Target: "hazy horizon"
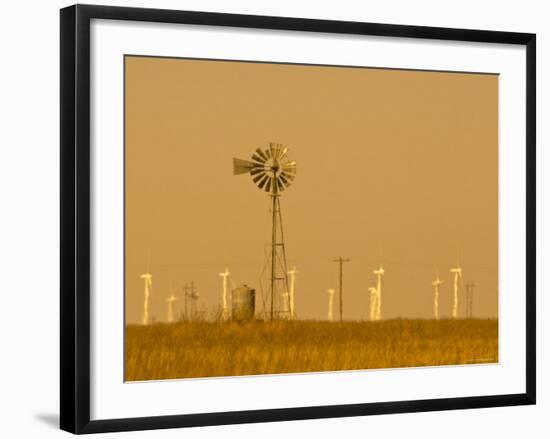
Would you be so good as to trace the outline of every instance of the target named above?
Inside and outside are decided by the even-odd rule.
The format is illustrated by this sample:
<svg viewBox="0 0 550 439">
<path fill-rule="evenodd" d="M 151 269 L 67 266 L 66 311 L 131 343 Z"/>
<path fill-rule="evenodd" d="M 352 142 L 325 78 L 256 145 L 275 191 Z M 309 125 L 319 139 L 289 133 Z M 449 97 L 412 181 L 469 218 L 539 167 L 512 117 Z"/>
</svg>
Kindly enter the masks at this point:
<svg viewBox="0 0 550 439">
<path fill-rule="evenodd" d="M 199 308 L 213 309 L 221 304 L 222 280 L 218 274 L 228 266 L 236 286 L 245 283 L 258 289 L 264 258 L 264 245 L 270 241 L 270 199 L 253 184 L 249 175 L 232 176 L 232 158 L 249 159 L 256 148 L 267 148 L 269 142 L 279 142 L 289 148 L 289 158 L 297 161 L 297 178 L 281 198 L 288 266 L 297 268 L 296 311 L 298 319 L 327 319 L 327 288 L 336 288 L 334 313 L 338 316 L 338 255 L 351 259 L 344 266 L 344 319 L 368 319 L 369 287 L 375 285 L 374 271 L 381 262 L 386 272 L 383 287 L 383 318 L 433 318 L 433 281 L 437 271 L 444 282 L 440 289 L 440 317 L 451 317 L 452 279 L 449 269 L 456 265 L 458 246 L 464 282 L 474 281 L 474 317 L 498 317 L 498 75 L 494 75 L 191 60 L 130 56 L 125 58 L 125 173 L 126 323 L 140 322 L 143 302 L 143 281 L 138 276 L 148 270 L 154 277 L 150 316 L 164 322 L 168 310 L 165 300 L 172 292 L 181 299 L 175 305 L 176 315 L 183 307 L 182 285 L 193 281 L 199 290 Z M 464 316 L 465 297 L 462 293 L 458 316 Z"/>
</svg>

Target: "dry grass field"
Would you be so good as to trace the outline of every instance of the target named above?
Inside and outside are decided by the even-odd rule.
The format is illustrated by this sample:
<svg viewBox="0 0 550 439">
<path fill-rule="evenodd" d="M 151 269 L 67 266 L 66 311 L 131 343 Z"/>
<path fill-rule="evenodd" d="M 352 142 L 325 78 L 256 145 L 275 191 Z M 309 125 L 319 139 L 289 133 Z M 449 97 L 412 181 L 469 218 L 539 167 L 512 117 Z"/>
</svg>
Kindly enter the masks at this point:
<svg viewBox="0 0 550 439">
<path fill-rule="evenodd" d="M 185 322 L 170 324 L 156 324 L 148 326 L 130 325 L 126 327 L 126 381 L 135 381 L 184 378 L 349 370 L 498 362 L 498 321 L 477 319 L 441 320 L 415 320 L 397 319 L 377 322 L 353 322 L 335 323 L 319 321 L 281 321 L 270 323 L 260 321 L 244 324 L 233 323 Z"/>
</svg>

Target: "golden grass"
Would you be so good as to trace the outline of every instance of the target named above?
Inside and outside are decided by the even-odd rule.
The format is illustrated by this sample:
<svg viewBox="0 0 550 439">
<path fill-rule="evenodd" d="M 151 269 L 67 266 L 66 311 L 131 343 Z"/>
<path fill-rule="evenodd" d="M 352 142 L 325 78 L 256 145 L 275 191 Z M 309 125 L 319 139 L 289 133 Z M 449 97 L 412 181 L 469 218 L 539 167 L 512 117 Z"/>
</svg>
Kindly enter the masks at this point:
<svg viewBox="0 0 550 439">
<path fill-rule="evenodd" d="M 201 377 L 228 376 L 385 368 L 498 362 L 498 320 L 412 320 L 398 319 L 377 322 L 353 322 L 335 323 L 319 321 L 281 321 L 270 323 L 260 321 L 244 324 L 232 323 L 184 322 L 146 326 L 130 325 L 126 327 L 126 381 L 133 381 Z"/>
</svg>

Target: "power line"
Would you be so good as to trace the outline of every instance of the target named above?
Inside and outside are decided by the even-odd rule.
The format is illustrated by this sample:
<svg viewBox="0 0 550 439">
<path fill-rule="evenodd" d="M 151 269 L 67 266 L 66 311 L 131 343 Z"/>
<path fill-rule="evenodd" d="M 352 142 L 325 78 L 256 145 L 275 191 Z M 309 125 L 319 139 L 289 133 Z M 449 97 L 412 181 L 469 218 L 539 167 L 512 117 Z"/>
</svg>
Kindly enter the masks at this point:
<svg viewBox="0 0 550 439">
<path fill-rule="evenodd" d="M 473 318 L 473 303 L 474 287 L 475 285 L 473 281 L 468 281 L 465 286 L 466 290 L 466 317 L 469 318 Z"/>
<path fill-rule="evenodd" d="M 343 263 L 345 262 L 349 262 L 350 260 L 349 258 L 345 258 L 345 259 L 340 256 L 339 258 L 333 260 L 334 262 L 338 262 L 339 264 L 339 299 L 340 311 L 339 309 L 340 315 L 340 322 L 344 321 L 343 320 Z"/>
</svg>

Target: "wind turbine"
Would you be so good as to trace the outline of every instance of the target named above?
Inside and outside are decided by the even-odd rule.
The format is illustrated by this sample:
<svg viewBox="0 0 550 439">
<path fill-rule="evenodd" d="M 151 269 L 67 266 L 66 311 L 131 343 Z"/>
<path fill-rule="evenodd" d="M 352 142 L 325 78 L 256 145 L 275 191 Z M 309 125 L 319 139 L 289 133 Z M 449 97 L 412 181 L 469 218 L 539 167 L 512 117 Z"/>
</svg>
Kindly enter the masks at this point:
<svg viewBox="0 0 550 439">
<path fill-rule="evenodd" d="M 139 277 L 144 280 L 144 300 L 142 320 L 142 325 L 147 325 L 150 323 L 149 312 L 149 308 L 150 296 L 152 292 L 152 274 L 148 273 L 144 273 Z"/>
<path fill-rule="evenodd" d="M 292 267 L 294 268 L 286 273 L 290 275 L 289 309 L 290 313 L 290 318 L 291 320 L 295 319 L 295 294 L 296 276 L 297 272 L 296 267 Z"/>
<path fill-rule="evenodd" d="M 432 283 L 433 288 L 434 286 L 434 318 L 439 321 L 439 287 L 443 282 L 439 277 L 438 273 L 437 272 L 436 278 Z"/>
<path fill-rule="evenodd" d="M 333 289 L 329 289 L 327 290 L 328 294 L 328 317 L 327 315 L 328 321 L 333 321 L 333 299 L 335 290 Z"/>
<path fill-rule="evenodd" d="M 373 287 L 369 287 L 368 292 L 369 290 L 370 296 L 369 318 L 370 322 L 376 320 L 377 307 L 378 299 L 378 292 L 377 288 Z"/>
<path fill-rule="evenodd" d="M 226 267 L 224 272 L 218 274 L 221 276 L 223 280 L 223 291 L 222 302 L 223 306 L 222 311 L 222 319 L 225 320 L 229 317 L 228 308 L 227 293 L 228 281 L 228 277 L 229 277 L 231 273 L 229 271 L 227 267 Z"/>
<path fill-rule="evenodd" d="M 385 271 L 381 263 L 378 269 L 373 272 L 376 275 L 377 279 L 377 293 L 376 320 L 380 320 L 381 319 L 382 297 L 382 278 L 385 273 Z"/>
<path fill-rule="evenodd" d="M 166 301 L 168 305 L 168 312 L 167 319 L 169 323 L 173 323 L 174 319 L 173 314 L 173 303 L 179 299 L 172 293 L 171 296 L 166 299 Z"/>
<path fill-rule="evenodd" d="M 456 267 L 451 269 L 450 271 L 454 276 L 454 290 L 453 303 L 452 316 L 455 320 L 458 314 L 458 287 L 459 281 L 462 277 L 462 269 L 459 262 L 459 256 L 457 253 L 457 263 Z"/>
<path fill-rule="evenodd" d="M 296 177 L 296 162 L 288 159 L 287 155 L 288 149 L 281 144 L 275 143 L 269 143 L 269 147 L 265 149 L 257 148 L 249 160 L 245 160 L 234 158 L 233 163 L 233 174 L 236 175 L 248 173 L 259 189 L 268 193 L 271 199 L 272 231 L 270 263 L 271 267 L 270 286 L 270 320 L 273 321 L 275 316 L 282 307 L 277 310 L 275 302 L 279 296 L 279 292 L 289 292 L 288 285 L 285 248 L 280 198 L 282 192 L 289 187 Z"/>
</svg>

